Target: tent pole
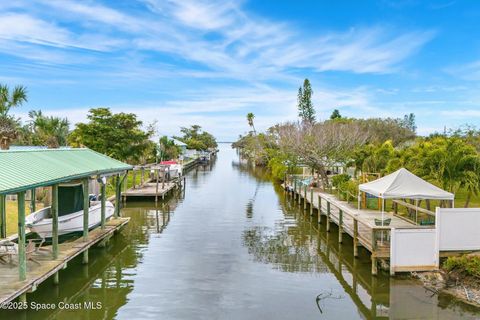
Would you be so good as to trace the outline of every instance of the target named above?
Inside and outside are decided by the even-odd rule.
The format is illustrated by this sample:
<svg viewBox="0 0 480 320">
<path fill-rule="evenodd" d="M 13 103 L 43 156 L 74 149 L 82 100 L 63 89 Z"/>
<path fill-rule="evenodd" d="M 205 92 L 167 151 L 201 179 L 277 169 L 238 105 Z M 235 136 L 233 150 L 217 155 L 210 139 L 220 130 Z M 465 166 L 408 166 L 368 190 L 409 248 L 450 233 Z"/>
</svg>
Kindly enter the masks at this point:
<svg viewBox="0 0 480 320">
<path fill-rule="evenodd" d="M 418 226 L 418 199 L 415 199 L 416 209 L 415 207 L 416 211 L 416 223 Z"/>
</svg>

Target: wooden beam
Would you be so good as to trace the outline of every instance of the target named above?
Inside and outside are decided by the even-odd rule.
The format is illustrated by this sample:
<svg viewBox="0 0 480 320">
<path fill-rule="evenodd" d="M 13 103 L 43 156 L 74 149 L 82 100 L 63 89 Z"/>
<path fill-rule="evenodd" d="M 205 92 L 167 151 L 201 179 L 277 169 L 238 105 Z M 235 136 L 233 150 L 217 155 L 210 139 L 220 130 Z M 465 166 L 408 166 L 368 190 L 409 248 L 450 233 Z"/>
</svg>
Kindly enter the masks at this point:
<svg viewBox="0 0 480 320">
<path fill-rule="evenodd" d="M 6 238 L 6 195 L 0 195 L 0 238 Z"/>
<path fill-rule="evenodd" d="M 18 214 L 18 260 L 19 280 L 22 281 L 26 279 L 26 262 L 25 231 L 25 192 L 20 192 L 17 194 Z"/>
<path fill-rule="evenodd" d="M 52 188 L 52 202 L 51 206 L 52 224 L 52 257 L 54 260 L 58 258 L 58 185 L 53 185 Z"/>
</svg>

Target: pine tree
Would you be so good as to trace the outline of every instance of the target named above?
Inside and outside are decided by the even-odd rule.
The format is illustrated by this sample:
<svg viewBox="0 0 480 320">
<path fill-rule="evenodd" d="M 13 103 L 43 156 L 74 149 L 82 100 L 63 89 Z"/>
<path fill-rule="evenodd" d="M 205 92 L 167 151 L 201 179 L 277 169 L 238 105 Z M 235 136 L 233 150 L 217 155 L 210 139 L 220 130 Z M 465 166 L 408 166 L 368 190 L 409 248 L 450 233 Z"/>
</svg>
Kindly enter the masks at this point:
<svg viewBox="0 0 480 320">
<path fill-rule="evenodd" d="M 299 117 L 301 118 L 303 123 L 310 123 L 310 124 L 315 122 L 315 110 L 313 104 L 311 100 L 312 99 L 313 91 L 310 83 L 308 79 L 304 79 L 303 87 L 304 88 L 300 87 L 298 93 L 298 100 L 297 105 L 299 113 Z"/>
</svg>

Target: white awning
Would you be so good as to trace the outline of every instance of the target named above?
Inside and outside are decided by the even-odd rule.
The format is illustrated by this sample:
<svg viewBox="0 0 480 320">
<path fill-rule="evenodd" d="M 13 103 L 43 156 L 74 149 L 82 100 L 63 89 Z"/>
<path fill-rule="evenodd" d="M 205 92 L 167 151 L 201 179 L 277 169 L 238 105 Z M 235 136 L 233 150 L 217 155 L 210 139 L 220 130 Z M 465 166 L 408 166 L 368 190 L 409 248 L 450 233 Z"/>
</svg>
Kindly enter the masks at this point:
<svg viewBox="0 0 480 320">
<path fill-rule="evenodd" d="M 443 190 L 415 175 L 404 168 L 402 168 L 391 174 L 371 182 L 359 185 L 359 190 L 384 199 L 399 199 L 403 198 L 410 199 L 424 199 L 447 200 L 454 200 L 454 194 Z"/>
</svg>

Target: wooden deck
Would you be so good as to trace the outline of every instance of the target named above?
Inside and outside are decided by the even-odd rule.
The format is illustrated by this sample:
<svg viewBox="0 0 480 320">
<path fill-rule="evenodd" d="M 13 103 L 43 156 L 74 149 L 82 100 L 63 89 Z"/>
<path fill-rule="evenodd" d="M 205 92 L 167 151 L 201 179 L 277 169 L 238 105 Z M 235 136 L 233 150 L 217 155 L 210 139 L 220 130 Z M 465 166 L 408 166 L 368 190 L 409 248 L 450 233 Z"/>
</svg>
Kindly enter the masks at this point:
<svg viewBox="0 0 480 320">
<path fill-rule="evenodd" d="M 294 191 L 295 186 L 287 183 L 282 186 L 288 189 L 295 200 L 298 200 L 299 206 L 303 206 L 304 210 L 309 210 L 312 215 L 315 209 L 318 213 L 318 223 L 322 223 L 322 215 L 326 216 L 327 231 L 329 231 L 331 221 L 339 227 L 338 242 L 342 243 L 344 234 L 348 234 L 352 237 L 354 244 L 354 256 L 358 254 L 358 246 L 362 246 L 370 252 L 372 257 L 372 274 L 377 274 L 377 258 L 388 259 L 390 256 L 390 230 L 393 228 L 432 228 L 417 225 L 389 212 L 384 213 L 384 218 L 390 218 L 392 222 L 387 226 L 377 226 L 374 219 L 381 219 L 381 212 L 376 210 L 362 209 L 357 209 L 345 201 L 341 201 L 333 195 L 326 193 L 314 188 L 308 188 L 298 186 Z"/>
<path fill-rule="evenodd" d="M 27 261 L 27 278 L 23 281 L 19 281 L 18 267 L 15 262 L 8 264 L 0 264 L 0 304 L 11 301 L 22 294 L 35 291 L 38 285 L 51 276 L 56 274 L 60 270 L 66 268 L 68 262 L 94 245 L 108 240 L 114 233 L 122 228 L 129 222 L 130 218 L 115 218 L 107 221 L 105 229 L 97 228 L 89 232 L 88 240 L 84 242 L 83 238 L 79 238 L 73 241 L 61 243 L 59 246 L 58 259 L 53 260 L 51 251 L 45 250 L 41 250 L 33 256 L 39 263 L 38 264 L 32 261 Z"/>
<path fill-rule="evenodd" d="M 158 183 L 158 193 L 157 190 L 157 186 L 155 182 L 150 182 L 150 181 L 135 187 L 130 188 L 122 193 L 122 196 L 124 199 L 130 197 L 153 197 L 157 196 L 163 198 L 165 197 L 165 195 L 175 188 L 179 183 L 176 181 L 165 182 L 164 185 L 162 182 Z"/>
</svg>

